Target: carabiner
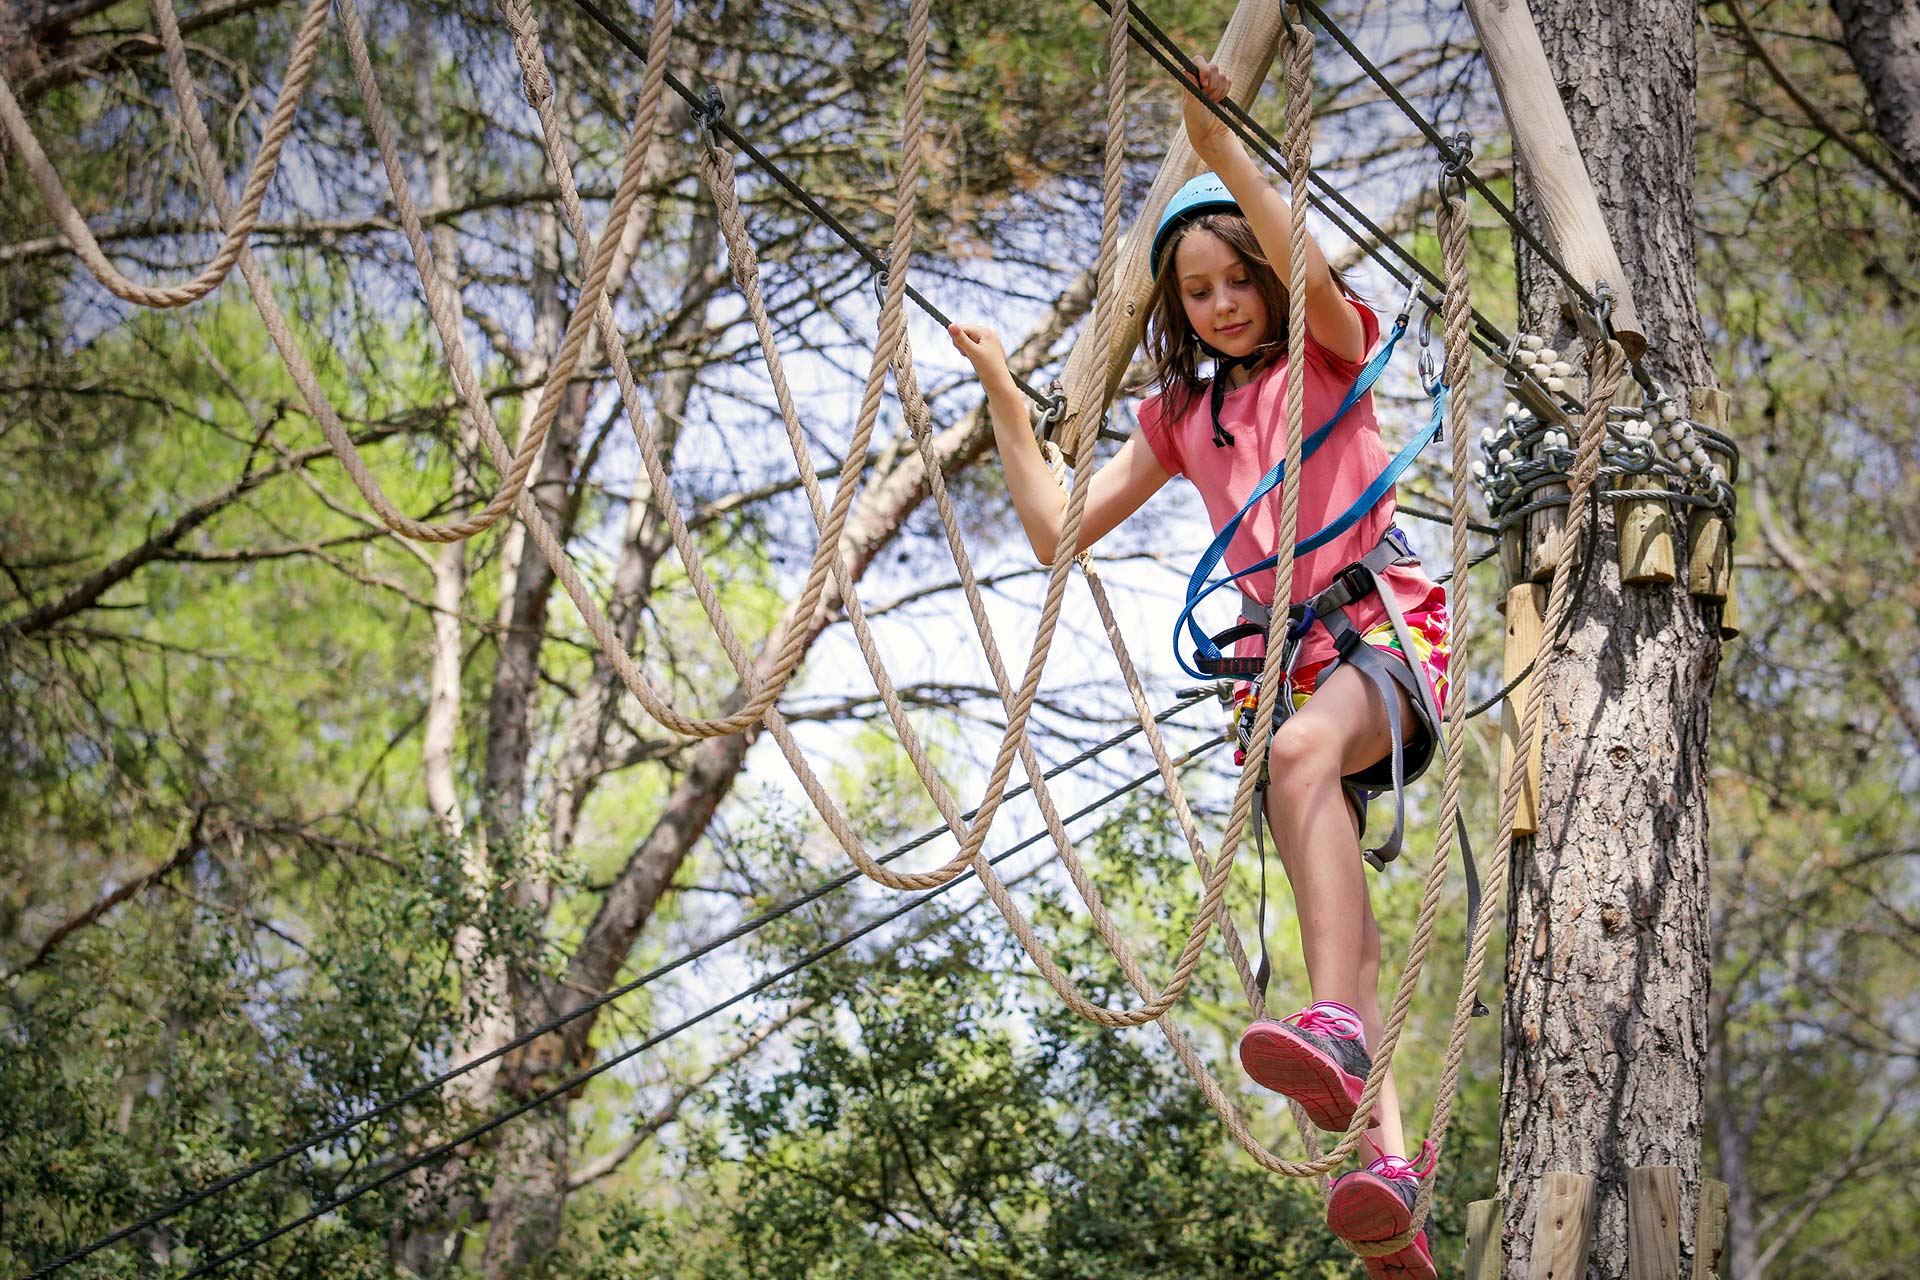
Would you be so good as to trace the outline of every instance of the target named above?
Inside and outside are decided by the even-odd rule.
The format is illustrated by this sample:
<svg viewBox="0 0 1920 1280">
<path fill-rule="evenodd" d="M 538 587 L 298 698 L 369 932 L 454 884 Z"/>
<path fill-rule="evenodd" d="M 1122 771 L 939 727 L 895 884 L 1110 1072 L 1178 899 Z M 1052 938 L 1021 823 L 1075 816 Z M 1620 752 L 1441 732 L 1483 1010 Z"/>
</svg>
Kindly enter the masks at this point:
<svg viewBox="0 0 1920 1280">
<path fill-rule="evenodd" d="M 1408 278 L 1408 291 L 1403 305 L 1396 318 L 1395 327 L 1403 331 L 1409 322 L 1416 302 L 1420 296 L 1420 279 L 1417 274 Z"/>
<path fill-rule="evenodd" d="M 1430 395 L 1434 391 L 1439 370 L 1432 351 L 1432 333 L 1431 324 L 1437 307 L 1430 301 L 1424 310 L 1419 328 L 1418 337 L 1420 352 L 1418 362 L 1418 370 L 1423 387 Z"/>
</svg>

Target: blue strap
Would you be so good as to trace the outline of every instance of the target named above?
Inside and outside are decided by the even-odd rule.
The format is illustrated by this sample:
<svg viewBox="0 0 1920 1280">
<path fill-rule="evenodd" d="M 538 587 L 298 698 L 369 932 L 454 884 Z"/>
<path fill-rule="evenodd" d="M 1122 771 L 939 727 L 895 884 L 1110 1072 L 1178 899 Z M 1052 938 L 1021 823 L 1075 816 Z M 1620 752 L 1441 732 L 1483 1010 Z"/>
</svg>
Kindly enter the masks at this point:
<svg viewBox="0 0 1920 1280">
<path fill-rule="evenodd" d="M 1209 583 L 1205 578 L 1224 556 L 1225 550 L 1252 504 L 1272 489 L 1284 468 L 1284 461 L 1265 477 L 1245 506 L 1222 528 L 1197 565 L 1189 583 L 1187 600 L 1173 628 L 1176 660 L 1187 675 L 1204 680 L 1210 677 L 1187 661 L 1181 643 L 1181 630 L 1184 626 L 1199 657 L 1217 659 L 1223 655 L 1193 618 L 1194 609 L 1214 592 L 1245 578 L 1277 567 L 1278 557 L 1273 555 L 1245 569 Z M 1295 557 L 1313 551 L 1351 528 L 1384 497 L 1443 426 L 1448 391 L 1443 383 L 1433 387 L 1432 413 L 1426 426 L 1414 434 L 1386 467 L 1346 511 L 1318 531 L 1294 544 Z M 1317 446 L 1338 420 L 1339 415 L 1309 438 L 1307 444 Z M 1340 412 L 1344 412 L 1358 396 L 1350 393 Z M 1395 338 L 1404 326 L 1395 324 Z M 1392 350 L 1390 342 L 1381 355 Z"/>
<path fill-rule="evenodd" d="M 1362 398 L 1369 393 L 1388 363 L 1395 347 L 1407 329 L 1407 318 L 1403 316 L 1396 320 L 1383 343 L 1361 370 L 1333 415 L 1302 442 L 1302 461 L 1314 455 L 1346 413 Z M 1221 562 L 1227 548 L 1244 518 L 1255 504 L 1283 480 L 1285 463 L 1283 458 L 1258 483 L 1238 513 L 1223 526 L 1197 564 L 1190 581 L 1189 596 Z"/>
</svg>

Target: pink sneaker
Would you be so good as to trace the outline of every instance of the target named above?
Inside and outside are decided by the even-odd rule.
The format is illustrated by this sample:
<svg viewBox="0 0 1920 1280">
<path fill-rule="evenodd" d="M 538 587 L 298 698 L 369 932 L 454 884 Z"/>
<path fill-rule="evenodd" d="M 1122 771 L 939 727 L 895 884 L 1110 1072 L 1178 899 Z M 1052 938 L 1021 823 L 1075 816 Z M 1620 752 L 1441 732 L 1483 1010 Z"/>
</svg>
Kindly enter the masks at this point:
<svg viewBox="0 0 1920 1280">
<path fill-rule="evenodd" d="M 1313 1123 L 1323 1130 L 1341 1132 L 1348 1128 L 1372 1064 L 1364 1044 L 1364 1033 L 1359 1015 L 1346 1005 L 1328 1001 L 1315 1004 L 1278 1022 L 1264 1021 L 1253 1024 L 1243 1035 L 1238 1048 L 1245 1071 L 1256 1083 L 1299 1102 Z"/>
<path fill-rule="evenodd" d="M 1432 1171 L 1435 1159 L 1431 1145 L 1424 1142 L 1418 1162 L 1386 1154 L 1364 1168 L 1342 1176 L 1334 1185 L 1328 1202 L 1327 1221 L 1331 1230 L 1345 1241 L 1360 1243 L 1388 1240 L 1405 1232 L 1412 1224 L 1412 1210 L 1420 1189 L 1421 1179 Z M 1369 1280 L 1437 1280 L 1438 1274 L 1423 1230 L 1404 1248 L 1390 1256 L 1365 1258 Z"/>
</svg>

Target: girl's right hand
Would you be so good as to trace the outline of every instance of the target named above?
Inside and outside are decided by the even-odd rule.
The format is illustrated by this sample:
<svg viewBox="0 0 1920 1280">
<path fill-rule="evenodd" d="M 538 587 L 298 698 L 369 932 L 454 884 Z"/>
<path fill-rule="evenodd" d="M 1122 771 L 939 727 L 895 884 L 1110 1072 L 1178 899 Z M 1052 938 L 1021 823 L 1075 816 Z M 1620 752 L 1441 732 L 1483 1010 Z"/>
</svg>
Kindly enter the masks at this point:
<svg viewBox="0 0 1920 1280">
<path fill-rule="evenodd" d="M 1206 159 L 1212 148 L 1232 137 L 1229 126 L 1198 100 L 1191 90 L 1182 90 L 1183 119 L 1190 142 L 1197 154 Z M 1231 86 L 1227 72 L 1214 63 L 1197 59 L 1195 63 L 1198 84 L 1208 100 L 1215 103 L 1222 102 L 1227 96 Z"/>
<path fill-rule="evenodd" d="M 949 335 L 956 349 L 971 362 L 983 384 L 991 384 L 997 381 L 1013 382 L 1001 342 L 992 328 L 982 325 L 966 325 L 954 323 L 948 327 Z"/>
</svg>

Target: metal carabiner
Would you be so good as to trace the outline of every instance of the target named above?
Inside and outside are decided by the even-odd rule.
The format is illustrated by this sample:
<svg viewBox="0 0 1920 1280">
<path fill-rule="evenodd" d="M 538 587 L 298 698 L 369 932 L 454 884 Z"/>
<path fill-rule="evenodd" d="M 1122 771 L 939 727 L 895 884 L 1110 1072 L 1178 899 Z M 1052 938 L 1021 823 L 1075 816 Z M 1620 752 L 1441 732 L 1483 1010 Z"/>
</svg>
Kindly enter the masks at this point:
<svg viewBox="0 0 1920 1280">
<path fill-rule="evenodd" d="M 1396 318 L 1395 327 L 1403 331 L 1409 322 L 1416 302 L 1420 296 L 1420 279 L 1418 275 L 1413 275 L 1408 278 L 1408 291 L 1404 302 Z"/>
<path fill-rule="evenodd" d="M 888 264 L 890 253 L 888 249 L 882 249 L 875 253 L 881 264 L 876 271 L 874 287 L 877 300 L 880 305 L 885 306 L 890 277 Z"/>
<path fill-rule="evenodd" d="M 1419 326 L 1418 337 L 1420 352 L 1418 362 L 1419 375 L 1424 389 L 1431 395 L 1436 388 L 1439 371 L 1432 349 L 1432 323 L 1436 308 L 1430 301 L 1426 306 Z"/>
</svg>

